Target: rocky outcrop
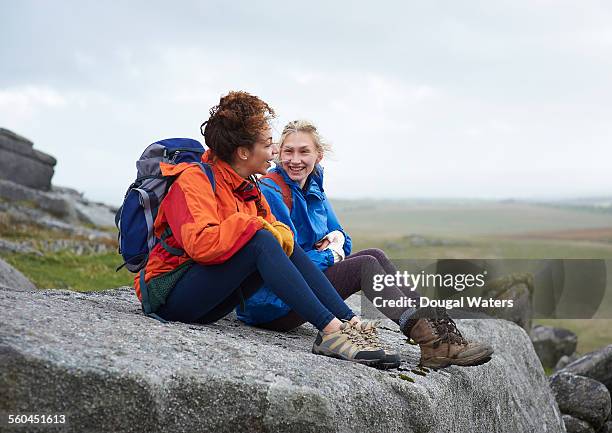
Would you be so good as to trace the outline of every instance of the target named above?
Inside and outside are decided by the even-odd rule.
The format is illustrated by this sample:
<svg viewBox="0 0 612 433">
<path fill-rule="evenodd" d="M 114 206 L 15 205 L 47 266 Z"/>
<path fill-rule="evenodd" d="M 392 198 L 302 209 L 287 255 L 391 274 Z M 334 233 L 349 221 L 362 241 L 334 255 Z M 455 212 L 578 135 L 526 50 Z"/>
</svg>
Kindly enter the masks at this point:
<svg viewBox="0 0 612 433">
<path fill-rule="evenodd" d="M 559 409 L 564 413 L 586 422 L 596 431 L 600 429 L 609 417 L 611 408 L 610 394 L 605 386 L 601 383 L 597 381 L 586 377 L 574 375 L 570 373 L 562 372 L 551 377 L 551 387 L 559 405 Z"/>
<path fill-rule="evenodd" d="M 115 208 L 101 203 L 91 202 L 83 197 L 83 195 L 72 189 L 54 186 L 52 191 L 41 191 L 21 185 L 9 180 L 0 180 L 0 198 L 7 204 L 1 208 L 20 210 L 27 221 L 31 215 L 20 209 L 35 209 L 46 214 L 46 219 L 54 219 L 70 225 L 79 224 L 87 224 L 102 227 L 110 227 L 114 225 Z"/>
<path fill-rule="evenodd" d="M 0 179 L 5 179 L 32 188 L 46 191 L 51 189 L 51 180 L 54 173 L 54 167 L 56 163 L 56 159 L 49 155 L 33 149 L 33 143 L 29 140 L 13 132 L 0 127 Z"/>
<path fill-rule="evenodd" d="M 78 216 L 71 202 L 62 197 L 57 197 L 47 192 L 24 186 L 10 180 L 0 180 L 0 198 L 6 202 L 21 206 L 25 205 L 29 207 L 39 209 L 55 217 L 70 223 L 78 222 Z"/>
<path fill-rule="evenodd" d="M 596 351 L 586 354 L 568 365 L 563 369 L 561 371 L 567 372 L 586 377 L 596 380 L 604 384 L 612 394 L 612 344 L 609 345 Z"/>
<path fill-rule="evenodd" d="M 45 219 L 57 219 L 64 223 L 73 225 L 78 224 L 85 224 L 100 227 L 113 227 L 116 209 L 102 203 L 92 202 L 84 198 L 83 194 L 69 188 L 52 186 L 51 181 L 53 174 L 53 168 L 56 163 L 55 158 L 33 149 L 33 143 L 25 138 L 0 127 L 0 204 L 5 203 L 9 207 L 18 209 L 23 207 L 35 209 L 45 213 Z M 26 220 L 29 215 L 25 211 L 24 216 Z"/>
<path fill-rule="evenodd" d="M 537 325 L 532 328 L 531 335 L 531 340 L 535 350 L 542 364 L 546 368 L 554 368 L 562 356 L 570 356 L 575 352 L 577 345 L 577 335 L 566 329 Z"/>
<path fill-rule="evenodd" d="M 459 325 L 468 337 L 488 340 L 496 350 L 493 359 L 483 366 L 466 368 L 452 367 L 435 371 L 414 370 L 420 353 L 417 346 L 408 345 L 397 327 L 386 327 L 381 331 L 384 342 L 401 350 L 402 370 L 383 371 L 310 353 L 316 330 L 307 324 L 287 334 L 247 327 L 229 316 L 212 325 L 164 324 L 144 316 L 130 287 L 92 293 L 57 291 L 20 292 L 0 288 L 0 413 L 30 412 L 66 414 L 68 431 L 127 431 L 302 432 L 513 432 L 565 432 L 564 425 L 545 376 L 525 331 L 505 320 L 461 320 Z M 351 305 L 358 311 L 358 303 L 352 298 Z"/>
<path fill-rule="evenodd" d="M 17 287 L 23 290 L 35 290 L 36 288 L 32 282 L 19 271 L 10 265 L 0 258 L 0 287 Z"/>
<path fill-rule="evenodd" d="M 564 414 L 564 418 L 568 432 L 577 431 L 596 431 L 600 433 L 606 432 L 611 429 L 612 425 L 611 393 L 612 389 L 612 344 L 597 351 L 592 352 L 583 356 L 561 369 L 551 377 L 551 386 L 560 409 Z M 585 423 L 590 429 L 586 430 Z"/>
</svg>

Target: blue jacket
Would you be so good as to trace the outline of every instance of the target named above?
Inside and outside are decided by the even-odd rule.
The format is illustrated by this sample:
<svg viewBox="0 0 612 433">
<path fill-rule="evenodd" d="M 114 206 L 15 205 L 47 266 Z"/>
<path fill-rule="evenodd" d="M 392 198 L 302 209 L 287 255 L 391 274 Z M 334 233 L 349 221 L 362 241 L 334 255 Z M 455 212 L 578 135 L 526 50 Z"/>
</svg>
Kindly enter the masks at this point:
<svg viewBox="0 0 612 433">
<path fill-rule="evenodd" d="M 294 234 L 296 241 L 320 270 L 324 271 L 334 263 L 333 253 L 328 249 L 321 251 L 317 250 L 313 245 L 329 233 L 335 230 L 341 231 L 345 235 L 344 252 L 347 257 L 351 252 L 351 238 L 342 228 L 323 189 L 323 168 L 317 165 L 308 180 L 303 190 L 286 173 L 280 166 L 273 168 L 270 172 L 276 172 L 281 175 L 291 190 L 293 200 L 291 214 L 283 199 L 280 186 L 270 179 L 263 179 L 260 183 L 261 189 L 275 217 L 290 227 Z M 248 324 L 264 323 L 286 315 L 291 309 L 271 291 L 268 287 L 264 286 L 246 300 L 244 311 L 239 306 L 236 310 L 238 318 Z"/>
</svg>

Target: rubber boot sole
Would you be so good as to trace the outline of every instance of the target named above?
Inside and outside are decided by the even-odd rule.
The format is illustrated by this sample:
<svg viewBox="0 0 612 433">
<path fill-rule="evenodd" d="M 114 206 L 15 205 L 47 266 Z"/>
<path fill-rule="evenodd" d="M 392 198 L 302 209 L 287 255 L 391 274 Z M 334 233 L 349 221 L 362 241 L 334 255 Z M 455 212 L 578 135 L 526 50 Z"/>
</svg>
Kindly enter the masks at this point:
<svg viewBox="0 0 612 433">
<path fill-rule="evenodd" d="M 477 366 L 482 365 L 490 361 L 494 350 L 490 348 L 490 349 L 473 355 L 468 357 L 462 358 L 434 357 L 429 358 L 425 360 L 422 357 L 419 365 L 432 368 L 443 368 L 451 365 L 464 366 Z"/>
<path fill-rule="evenodd" d="M 315 349 L 313 346 L 312 352 L 313 354 L 327 356 L 332 358 L 339 359 L 345 361 L 357 363 L 364 365 L 374 367 L 378 365 L 383 358 L 371 359 L 350 359 L 343 356 L 337 353 L 325 350 L 326 349 Z"/>
<path fill-rule="evenodd" d="M 378 364 L 375 365 L 376 368 L 384 370 L 398 368 L 401 364 L 401 358 L 398 356 L 390 356 L 386 353 L 385 355 Z"/>
<path fill-rule="evenodd" d="M 402 364 L 399 362 L 390 362 L 392 363 L 379 362 L 378 364 L 374 365 L 375 368 L 383 370 L 393 369 L 397 368 Z"/>
</svg>

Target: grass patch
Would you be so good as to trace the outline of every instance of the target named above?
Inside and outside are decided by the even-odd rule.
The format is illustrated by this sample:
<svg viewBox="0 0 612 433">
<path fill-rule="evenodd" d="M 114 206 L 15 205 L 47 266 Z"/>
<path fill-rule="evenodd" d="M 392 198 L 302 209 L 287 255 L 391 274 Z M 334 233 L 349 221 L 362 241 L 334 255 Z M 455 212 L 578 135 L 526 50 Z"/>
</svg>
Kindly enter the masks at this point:
<svg viewBox="0 0 612 433">
<path fill-rule="evenodd" d="M 25 275 L 40 289 L 65 289 L 84 292 L 106 289 L 133 284 L 133 275 L 124 269 L 115 272 L 116 267 L 122 262 L 120 256 L 116 253 L 77 255 L 67 252 L 60 252 L 43 256 L 31 254 L 24 254 L 6 253 L 2 254 L 2 258 Z"/>
<path fill-rule="evenodd" d="M 552 240 L 522 240 L 498 239 L 483 237 L 444 237 L 443 239 L 454 241 L 457 245 L 423 246 L 414 246 L 404 237 L 390 237 L 376 238 L 356 235 L 353 239 L 353 252 L 368 248 L 379 248 L 385 251 L 391 259 L 480 259 L 484 258 L 525 259 L 562 258 L 570 259 L 601 258 L 608 259 L 612 258 L 612 244 L 590 242 L 586 241 Z"/>
<path fill-rule="evenodd" d="M 40 249 L 42 243 L 53 240 L 70 239 L 76 241 L 88 243 L 94 242 L 98 243 L 102 243 L 112 247 L 117 247 L 117 241 L 115 237 L 93 241 L 84 235 L 76 235 L 69 233 L 64 230 L 45 227 L 31 222 L 24 222 L 17 220 L 12 216 L 6 213 L 0 211 L 0 238 L 15 242 L 30 241 L 35 248 Z M 118 231 L 112 227 L 97 227 L 93 225 L 82 225 L 80 226 L 94 228 L 99 231 L 110 233 L 115 235 Z"/>
</svg>

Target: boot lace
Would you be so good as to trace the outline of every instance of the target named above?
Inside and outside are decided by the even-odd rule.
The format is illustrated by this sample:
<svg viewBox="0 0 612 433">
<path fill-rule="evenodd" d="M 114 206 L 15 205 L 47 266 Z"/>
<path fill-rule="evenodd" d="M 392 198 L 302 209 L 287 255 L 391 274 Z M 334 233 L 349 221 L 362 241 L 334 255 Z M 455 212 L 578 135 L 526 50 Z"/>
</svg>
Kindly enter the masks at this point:
<svg viewBox="0 0 612 433">
<path fill-rule="evenodd" d="M 370 321 L 366 322 L 362 321 L 361 334 L 365 342 L 372 346 L 377 347 L 381 347 L 381 345 L 378 334 L 378 330 L 377 328 L 380 322 L 378 321 Z"/>
<path fill-rule="evenodd" d="M 365 348 L 369 346 L 368 342 L 366 341 L 364 337 L 354 325 L 350 322 L 346 322 L 346 325 L 342 331 L 342 333 L 347 335 L 347 339 L 353 344 L 358 346 L 362 348 Z"/>
<path fill-rule="evenodd" d="M 427 318 L 434 328 L 439 338 L 434 345 L 436 348 L 441 342 L 446 342 L 453 344 L 467 345 L 468 343 L 456 326 L 455 322 L 448 315 L 444 309 L 436 309 L 436 318 Z"/>
</svg>

